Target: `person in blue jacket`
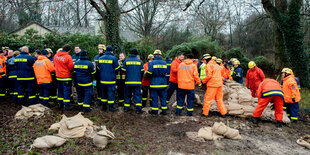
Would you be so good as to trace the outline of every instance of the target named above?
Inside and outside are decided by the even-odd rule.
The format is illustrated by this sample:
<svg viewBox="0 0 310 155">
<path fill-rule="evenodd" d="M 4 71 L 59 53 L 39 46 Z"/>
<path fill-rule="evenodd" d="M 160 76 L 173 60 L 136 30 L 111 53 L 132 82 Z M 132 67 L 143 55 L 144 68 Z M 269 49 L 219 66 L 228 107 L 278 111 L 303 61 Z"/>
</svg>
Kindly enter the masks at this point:
<svg viewBox="0 0 310 155">
<path fill-rule="evenodd" d="M 142 77 L 144 72 L 143 63 L 142 61 L 137 58 L 138 52 L 135 48 L 131 50 L 130 54 L 131 54 L 129 58 L 123 63 L 123 67 L 122 69 L 125 73 L 126 74 L 125 81 L 125 96 L 124 111 L 127 112 L 130 110 L 130 104 L 132 95 L 133 93 L 133 100 L 136 105 L 136 113 L 141 115 L 142 111 L 141 95 L 141 91 Z"/>
<path fill-rule="evenodd" d="M 167 71 L 167 64 L 166 62 L 162 60 L 161 56 L 162 54 L 160 50 L 155 50 L 153 56 L 154 54 L 155 58 L 154 61 L 150 62 L 149 67 L 147 73 L 151 78 L 150 85 L 150 93 L 152 101 L 152 110 L 149 111 L 149 114 L 157 115 L 158 113 L 159 108 L 158 103 L 158 96 L 160 99 L 162 112 L 161 113 L 162 115 L 166 115 L 167 113 L 166 92 L 166 88 L 168 87 L 167 82 L 167 77 L 166 79 Z"/>
<path fill-rule="evenodd" d="M 98 67 L 99 58 L 103 56 L 105 52 L 106 48 L 106 46 L 102 44 L 99 44 L 98 47 L 98 55 L 96 55 L 93 59 L 94 64 L 95 62 L 96 72 L 95 77 L 96 83 L 95 88 L 96 86 L 97 98 L 97 99 L 100 104 L 101 101 L 101 94 L 102 96 L 101 90 L 102 90 L 100 82 L 100 70 L 99 72 L 97 65 Z"/>
<path fill-rule="evenodd" d="M 8 76 L 8 80 L 10 92 L 12 96 L 14 102 L 18 101 L 17 100 L 18 91 L 17 86 L 17 70 L 15 60 L 16 57 L 19 52 L 15 54 L 16 53 L 10 53 L 14 51 L 10 51 L 9 50 L 7 59 L 5 63 L 7 72 L 6 70 Z"/>
<path fill-rule="evenodd" d="M 170 75 L 171 65 L 172 62 L 168 56 L 167 56 L 165 61 L 167 64 L 167 75 L 166 73 L 167 84 L 169 84 Z"/>
<path fill-rule="evenodd" d="M 18 91 L 18 104 L 22 105 L 23 103 L 24 105 L 24 92 L 26 88 L 28 91 L 28 96 L 30 104 L 33 104 L 35 100 L 36 97 L 34 93 L 33 89 L 35 86 L 35 77 L 33 67 L 34 62 L 35 62 L 33 57 L 28 54 L 29 50 L 27 46 L 23 46 L 21 49 L 20 55 L 16 57 L 14 61 L 16 64 L 17 73 Z"/>
<path fill-rule="evenodd" d="M 52 81 L 50 87 L 50 97 L 49 97 L 52 102 L 56 103 L 57 95 L 57 82 L 55 72 L 53 72 L 51 73 L 52 79 Z M 53 63 L 53 55 L 54 57 L 52 49 L 48 48 L 46 49 L 44 49 L 48 51 L 48 55 L 47 56 L 49 60 Z"/>
<path fill-rule="evenodd" d="M 78 100 L 78 104 L 84 113 L 85 112 L 89 112 L 91 111 L 90 104 L 92 100 L 93 92 L 93 75 L 94 75 L 96 71 L 94 66 L 92 62 L 88 60 L 87 53 L 86 51 L 82 50 L 81 49 L 79 60 L 76 61 L 74 65 L 74 71 L 76 75 L 77 84 L 76 88 L 77 90 Z"/>
<path fill-rule="evenodd" d="M 111 45 L 108 45 L 106 49 L 105 55 L 99 58 L 98 68 L 100 71 L 100 76 L 101 92 L 101 96 L 102 110 L 107 110 L 107 105 L 108 103 L 109 111 L 114 112 L 118 110 L 119 109 L 114 106 L 115 99 L 116 83 L 116 73 L 120 68 L 117 58 L 113 55 L 113 49 Z"/>
<path fill-rule="evenodd" d="M 243 82 L 243 80 L 242 69 L 240 65 L 240 61 L 238 60 L 236 60 L 233 62 L 234 66 L 234 70 L 232 76 L 233 80 L 237 82 L 238 83 L 242 84 Z"/>
<path fill-rule="evenodd" d="M 72 55 L 72 59 L 73 63 L 74 63 L 80 59 L 80 54 L 81 50 L 79 46 L 77 44 L 75 47 L 75 54 Z"/>
</svg>

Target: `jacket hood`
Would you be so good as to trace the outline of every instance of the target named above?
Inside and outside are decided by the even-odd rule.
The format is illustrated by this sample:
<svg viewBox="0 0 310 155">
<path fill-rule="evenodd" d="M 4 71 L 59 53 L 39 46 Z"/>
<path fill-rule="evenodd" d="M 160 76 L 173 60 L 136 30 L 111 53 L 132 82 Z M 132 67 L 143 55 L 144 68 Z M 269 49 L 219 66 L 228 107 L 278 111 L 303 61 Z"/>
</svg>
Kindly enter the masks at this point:
<svg viewBox="0 0 310 155">
<path fill-rule="evenodd" d="M 193 59 L 188 59 L 184 60 L 184 63 L 187 65 L 193 64 Z"/>
<path fill-rule="evenodd" d="M 176 57 L 175 58 L 175 62 L 176 61 L 179 63 L 183 62 Z"/>
<path fill-rule="evenodd" d="M 293 76 L 292 74 L 288 76 L 283 79 L 283 81 L 285 81 L 289 79 L 290 78 L 295 78 L 294 75 Z"/>
<path fill-rule="evenodd" d="M 37 59 L 40 60 L 46 59 L 48 58 L 42 55 L 39 55 Z"/>
</svg>

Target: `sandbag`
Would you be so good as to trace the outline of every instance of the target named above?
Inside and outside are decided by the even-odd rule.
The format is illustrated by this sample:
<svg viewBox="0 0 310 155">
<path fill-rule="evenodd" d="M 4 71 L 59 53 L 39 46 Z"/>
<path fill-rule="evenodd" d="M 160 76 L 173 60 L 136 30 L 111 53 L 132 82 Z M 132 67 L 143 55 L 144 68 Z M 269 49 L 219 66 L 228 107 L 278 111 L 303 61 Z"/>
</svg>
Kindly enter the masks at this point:
<svg viewBox="0 0 310 155">
<path fill-rule="evenodd" d="M 232 115 L 241 115 L 245 112 L 241 109 L 239 110 L 228 111 L 229 114 Z"/>
<path fill-rule="evenodd" d="M 205 141 L 203 138 L 199 137 L 198 136 L 198 132 L 186 132 L 186 136 L 190 139 L 194 141 L 202 142 L 206 142 Z"/>
<path fill-rule="evenodd" d="M 114 139 L 115 137 L 113 133 L 111 131 L 107 130 L 105 126 L 104 125 L 103 130 L 99 131 L 95 136 L 94 135 L 93 142 L 96 147 L 103 148 L 105 148 L 109 141 L 109 139 Z"/>
<path fill-rule="evenodd" d="M 219 135 L 222 135 L 228 138 L 236 140 L 241 139 L 241 137 L 238 130 L 227 127 L 224 123 L 220 122 L 221 123 L 215 122 L 212 128 L 212 132 Z"/>
<path fill-rule="evenodd" d="M 199 129 L 197 137 L 206 139 L 207 140 L 213 140 L 213 135 L 212 128 L 210 127 L 203 127 L 205 128 L 201 128 Z"/>
<path fill-rule="evenodd" d="M 49 112 L 50 109 L 46 107 L 41 104 L 34 104 L 36 105 L 27 106 L 29 107 L 22 106 L 22 109 L 18 111 L 15 115 L 15 119 L 25 119 L 25 120 L 31 117 L 39 118 L 40 117 Z"/>
<path fill-rule="evenodd" d="M 47 136 L 40 137 L 35 139 L 35 140 L 31 146 L 31 148 L 49 148 L 58 147 L 62 145 L 66 142 L 66 139 L 64 139 L 60 137 L 55 136 L 51 136 L 47 135 Z"/>
<path fill-rule="evenodd" d="M 301 137 L 301 138 L 297 140 L 297 144 L 298 144 L 307 148 L 310 149 L 310 135 L 305 135 L 307 136 Z"/>
</svg>

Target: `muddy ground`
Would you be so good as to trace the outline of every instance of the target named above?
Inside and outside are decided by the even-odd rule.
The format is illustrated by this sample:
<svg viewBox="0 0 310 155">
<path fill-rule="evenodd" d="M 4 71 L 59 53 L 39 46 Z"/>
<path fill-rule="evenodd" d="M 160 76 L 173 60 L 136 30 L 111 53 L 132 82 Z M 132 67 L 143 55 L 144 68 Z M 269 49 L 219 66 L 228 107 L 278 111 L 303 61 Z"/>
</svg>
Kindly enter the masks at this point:
<svg viewBox="0 0 310 155">
<path fill-rule="evenodd" d="M 165 116 L 152 116 L 146 113 L 138 115 L 133 112 L 125 113 L 121 110 L 115 113 L 107 112 L 102 112 L 99 107 L 93 105 L 93 112 L 83 115 L 91 120 L 97 125 L 104 125 L 115 134 L 116 138 L 103 150 L 93 146 L 92 139 L 82 138 L 70 139 L 61 147 L 50 149 L 30 149 L 30 146 L 37 137 L 43 136 L 49 134 L 57 134 L 48 130 L 51 124 L 60 121 L 62 113 L 70 117 L 78 113 L 78 111 L 63 112 L 54 107 L 52 113 L 44 116 L 39 119 L 32 118 L 26 121 L 14 120 L 14 115 L 21 107 L 14 104 L 9 101 L 1 101 L 0 106 L 0 154 L 16 154 L 31 153 L 54 154 L 118 154 L 122 153 L 129 154 L 306 154 L 310 154 L 310 150 L 305 149 L 297 144 L 296 140 L 300 137 L 310 133 L 310 127 L 309 114 L 304 114 L 300 122 L 284 126 L 280 129 L 276 128 L 273 122 L 260 122 L 257 126 L 245 119 L 237 117 L 230 116 L 223 118 L 214 113 L 207 117 L 201 117 L 201 107 L 195 107 L 194 116 L 190 117 L 186 116 L 184 111 L 182 116 L 175 116 L 170 102 L 169 115 Z M 243 139 L 239 140 L 222 139 L 221 141 L 214 141 L 198 142 L 191 140 L 186 136 L 185 132 L 197 132 L 201 127 L 212 126 L 214 122 L 219 122 L 221 121 L 231 127 L 238 129 Z"/>
</svg>

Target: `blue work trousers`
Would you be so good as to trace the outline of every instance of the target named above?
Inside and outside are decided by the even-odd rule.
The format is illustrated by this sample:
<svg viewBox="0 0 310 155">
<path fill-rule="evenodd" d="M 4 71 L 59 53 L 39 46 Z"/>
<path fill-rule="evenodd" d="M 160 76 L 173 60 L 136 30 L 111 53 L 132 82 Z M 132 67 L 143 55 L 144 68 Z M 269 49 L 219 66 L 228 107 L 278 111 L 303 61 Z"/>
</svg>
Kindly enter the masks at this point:
<svg viewBox="0 0 310 155">
<path fill-rule="evenodd" d="M 48 104 L 50 92 L 50 83 L 42 83 L 44 84 L 40 84 L 39 87 L 39 96 L 41 103 L 45 106 L 49 105 Z"/>
<path fill-rule="evenodd" d="M 177 83 L 169 82 L 169 85 L 167 89 L 167 94 L 166 103 L 168 104 L 171 98 L 171 97 L 176 89 L 177 92 L 178 90 L 178 84 Z"/>
<path fill-rule="evenodd" d="M 26 88 L 28 92 L 29 103 L 32 104 L 33 104 L 36 98 L 36 96 L 34 90 L 35 84 L 35 80 L 18 80 L 18 104 L 23 104 L 24 100 L 24 93 Z"/>
<path fill-rule="evenodd" d="M 64 81 L 58 80 L 57 82 L 58 94 L 57 98 L 58 102 L 62 104 L 63 103 L 64 105 L 68 105 L 70 104 L 71 90 L 72 84 L 72 80 Z"/>
<path fill-rule="evenodd" d="M 125 91 L 125 98 L 124 109 L 127 110 L 130 108 L 130 104 L 132 95 L 133 95 L 133 100 L 136 105 L 136 111 L 141 111 L 142 107 L 141 98 L 141 87 L 139 86 L 126 86 Z"/>
<path fill-rule="evenodd" d="M 157 114 L 159 109 L 158 98 L 159 97 L 161 105 L 162 112 L 166 113 L 167 109 L 166 98 L 166 88 L 160 89 L 152 89 L 151 87 L 150 91 L 150 95 L 152 100 L 152 111 Z"/>
<path fill-rule="evenodd" d="M 297 102 L 295 103 L 284 103 L 283 109 L 286 110 L 288 117 L 292 120 L 298 120 L 298 119 L 299 103 Z"/>
<path fill-rule="evenodd" d="M 190 115 L 191 115 L 194 109 L 194 104 L 195 94 L 194 90 L 178 89 L 177 94 L 177 110 L 176 108 L 177 114 L 181 114 L 183 108 L 183 104 L 185 100 L 185 96 L 187 96 L 187 114 Z"/>
<path fill-rule="evenodd" d="M 109 103 L 108 104 L 109 106 L 113 106 L 115 101 L 115 93 L 116 89 L 115 85 L 101 85 L 101 101 L 102 105 Z"/>
<path fill-rule="evenodd" d="M 92 85 L 90 86 L 77 86 L 76 88 L 77 92 L 78 104 L 79 106 L 83 106 L 83 108 L 89 108 L 92 101 L 93 93 L 93 87 Z"/>
</svg>

